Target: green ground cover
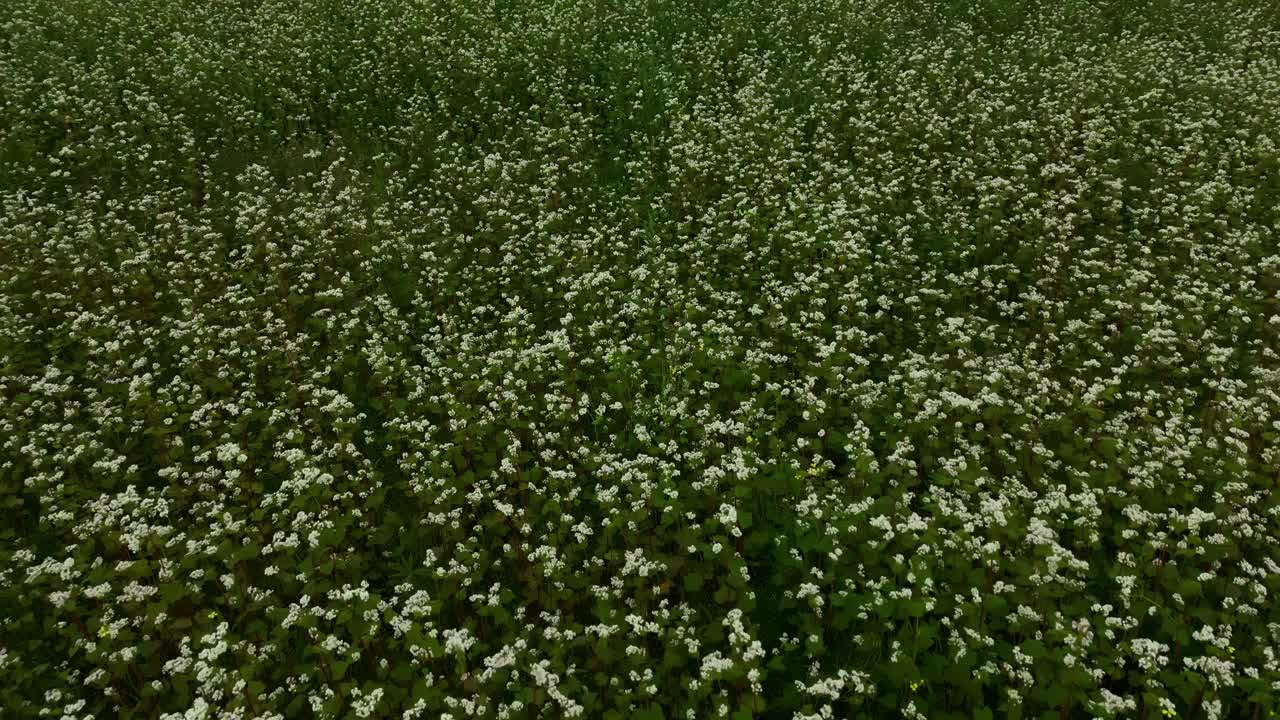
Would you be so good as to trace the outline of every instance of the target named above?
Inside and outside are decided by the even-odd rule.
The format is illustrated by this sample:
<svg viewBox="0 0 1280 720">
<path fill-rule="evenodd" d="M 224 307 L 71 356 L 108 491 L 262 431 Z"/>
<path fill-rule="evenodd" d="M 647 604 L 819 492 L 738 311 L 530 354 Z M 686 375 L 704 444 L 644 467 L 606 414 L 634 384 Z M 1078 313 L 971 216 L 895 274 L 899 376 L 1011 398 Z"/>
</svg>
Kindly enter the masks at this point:
<svg viewBox="0 0 1280 720">
<path fill-rule="evenodd" d="M 5 0 L 0 18 L 0 716 L 67 718 L 689 718 L 1270 718 L 1280 702 L 1280 14 L 1272 2 L 924 0 L 489 0 Z"/>
</svg>

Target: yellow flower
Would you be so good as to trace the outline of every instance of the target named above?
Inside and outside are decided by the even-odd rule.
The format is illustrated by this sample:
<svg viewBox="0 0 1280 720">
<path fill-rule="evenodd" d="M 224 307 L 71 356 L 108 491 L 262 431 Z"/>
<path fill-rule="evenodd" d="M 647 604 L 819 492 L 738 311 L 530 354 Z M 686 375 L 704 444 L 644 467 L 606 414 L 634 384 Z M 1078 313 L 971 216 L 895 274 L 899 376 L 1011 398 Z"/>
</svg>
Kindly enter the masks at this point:
<svg viewBox="0 0 1280 720">
<path fill-rule="evenodd" d="M 109 629 L 105 626 L 101 626 L 98 632 L 98 636 L 101 638 L 106 638 L 109 634 Z"/>
</svg>

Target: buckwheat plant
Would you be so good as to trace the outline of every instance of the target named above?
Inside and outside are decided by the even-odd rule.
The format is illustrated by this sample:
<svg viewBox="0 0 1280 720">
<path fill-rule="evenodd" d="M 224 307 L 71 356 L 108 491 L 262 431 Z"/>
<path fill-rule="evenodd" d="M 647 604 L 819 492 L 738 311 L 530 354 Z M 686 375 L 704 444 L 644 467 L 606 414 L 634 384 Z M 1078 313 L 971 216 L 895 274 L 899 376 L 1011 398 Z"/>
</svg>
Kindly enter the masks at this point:
<svg viewBox="0 0 1280 720">
<path fill-rule="evenodd" d="M 1273 718 L 1280 699 L 1280 10 L 1251 0 L 645 0 L 299 0 L 5 0 L 0 6 L 0 709 L 5 718 L 216 720 L 311 718 L 851 719 L 856 718 Z"/>
</svg>

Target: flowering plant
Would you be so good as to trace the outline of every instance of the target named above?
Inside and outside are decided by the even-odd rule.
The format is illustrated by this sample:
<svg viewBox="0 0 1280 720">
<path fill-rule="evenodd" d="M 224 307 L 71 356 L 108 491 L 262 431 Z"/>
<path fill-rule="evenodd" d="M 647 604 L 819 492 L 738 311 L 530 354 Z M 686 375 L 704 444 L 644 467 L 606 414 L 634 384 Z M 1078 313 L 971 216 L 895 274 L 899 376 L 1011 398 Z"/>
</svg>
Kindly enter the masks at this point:
<svg viewBox="0 0 1280 720">
<path fill-rule="evenodd" d="M 5 0 L 0 9 L 0 715 L 27 718 L 880 718 L 1272 717 L 1280 684 L 1280 249 L 1280 22 L 1267 4 L 1241 0 L 1104 3 L 979 0 L 484 3 L 441 0 L 276 3 L 76 0 Z"/>
</svg>

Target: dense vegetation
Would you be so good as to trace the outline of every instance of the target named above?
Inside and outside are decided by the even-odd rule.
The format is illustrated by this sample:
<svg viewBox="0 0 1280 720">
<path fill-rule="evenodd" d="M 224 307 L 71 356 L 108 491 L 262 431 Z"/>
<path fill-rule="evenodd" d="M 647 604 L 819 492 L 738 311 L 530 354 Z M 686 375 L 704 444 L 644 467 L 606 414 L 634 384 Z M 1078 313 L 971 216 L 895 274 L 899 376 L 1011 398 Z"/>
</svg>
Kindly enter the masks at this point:
<svg viewBox="0 0 1280 720">
<path fill-rule="evenodd" d="M 18 718 L 829 718 L 1270 718 L 1280 701 L 1280 14 L 1272 3 L 1235 1 L 621 0 L 6 0 L 0 4 L 0 716 Z"/>
</svg>

